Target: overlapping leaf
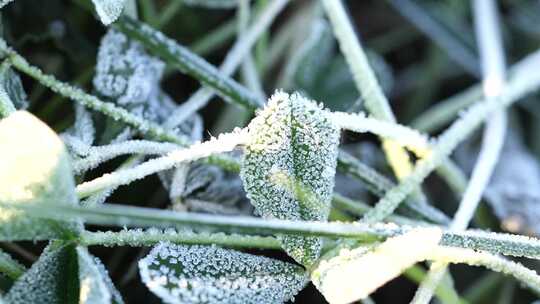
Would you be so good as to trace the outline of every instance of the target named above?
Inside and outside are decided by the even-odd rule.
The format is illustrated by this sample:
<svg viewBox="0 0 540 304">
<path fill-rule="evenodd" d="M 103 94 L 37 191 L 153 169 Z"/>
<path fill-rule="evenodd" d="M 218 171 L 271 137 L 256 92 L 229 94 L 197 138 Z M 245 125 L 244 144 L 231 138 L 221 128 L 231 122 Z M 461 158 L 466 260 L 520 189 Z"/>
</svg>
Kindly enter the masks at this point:
<svg viewBox="0 0 540 304">
<path fill-rule="evenodd" d="M 307 284 L 307 275 L 301 267 L 281 261 L 214 246 L 184 245 L 176 245 L 168 243 L 161 243 L 152 250 L 149 255 L 139 262 L 139 267 L 142 279 L 149 289 L 167 303 L 239 303 L 250 304 L 281 303 L 290 299 Z"/>
<path fill-rule="evenodd" d="M 326 221 L 330 210 L 330 202 L 333 188 L 340 131 L 328 116 L 326 111 L 313 102 L 297 94 L 289 95 L 279 91 L 269 101 L 267 105 L 248 126 L 251 137 L 245 148 L 241 174 L 248 197 L 260 215 L 266 218 L 297 220 Z M 319 256 L 322 242 L 319 238 L 309 237 L 283 236 L 281 240 L 285 249 L 295 260 L 307 266 L 313 263 Z"/>
</svg>

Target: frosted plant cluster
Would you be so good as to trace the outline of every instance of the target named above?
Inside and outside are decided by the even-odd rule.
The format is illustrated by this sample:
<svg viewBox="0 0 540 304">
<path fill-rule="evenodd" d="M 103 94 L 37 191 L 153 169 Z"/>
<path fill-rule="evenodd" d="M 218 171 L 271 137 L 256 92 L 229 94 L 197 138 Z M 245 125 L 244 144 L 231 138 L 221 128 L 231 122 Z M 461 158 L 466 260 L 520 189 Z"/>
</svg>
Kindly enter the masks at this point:
<svg viewBox="0 0 540 304">
<path fill-rule="evenodd" d="M 289 95 L 282 92 L 278 92 L 272 96 L 264 109 L 258 113 L 248 126 L 250 138 L 246 145 L 241 174 L 248 197 L 260 215 L 267 218 L 326 221 L 329 213 L 335 173 L 340 132 L 329 117 L 327 112 L 313 102 L 297 94 Z M 288 253 L 301 263 L 308 265 L 317 259 L 322 245 L 321 240 L 316 238 L 284 237 L 283 244 Z M 276 175 L 282 175 L 296 183 L 301 190 L 313 193 L 302 200 L 297 199 L 298 194 L 275 182 Z"/>
<path fill-rule="evenodd" d="M 168 303 L 241 303 L 248 304 L 281 303 L 291 299 L 304 287 L 308 280 L 307 274 L 301 267 L 288 263 L 265 257 L 257 256 L 214 246 L 204 246 L 196 245 L 190 246 L 167 243 L 160 243 L 143 259 L 139 261 L 139 267 L 142 280 L 152 291 Z"/>
</svg>

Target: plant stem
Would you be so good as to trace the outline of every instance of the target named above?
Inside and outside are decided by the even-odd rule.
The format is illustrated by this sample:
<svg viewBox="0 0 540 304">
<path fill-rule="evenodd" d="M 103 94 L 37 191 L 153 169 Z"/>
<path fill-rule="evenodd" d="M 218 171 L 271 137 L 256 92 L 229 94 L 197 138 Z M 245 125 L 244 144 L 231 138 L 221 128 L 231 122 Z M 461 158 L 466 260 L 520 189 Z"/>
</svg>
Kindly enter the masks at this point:
<svg viewBox="0 0 540 304">
<path fill-rule="evenodd" d="M 488 122 L 485 129 L 480 153 L 469 183 L 450 228 L 457 231 L 466 229 L 475 212 L 494 169 L 503 146 L 507 126 L 506 113 L 502 110 L 498 110 Z M 496 4 L 491 0 L 474 0 L 474 7 L 476 31 L 479 43 L 482 65 L 484 95 L 489 99 L 498 97 L 503 87 L 505 76 L 505 70 L 504 53 L 499 31 Z M 416 304 L 429 303 L 435 289 L 446 272 L 447 264 L 436 263 L 432 265 L 426 281 L 421 284 L 412 302 Z"/>
<path fill-rule="evenodd" d="M 437 167 L 445 160 L 458 144 L 474 131 L 486 118 L 495 111 L 506 107 L 536 89 L 540 84 L 540 75 L 534 71 L 540 66 L 540 52 L 532 55 L 527 58 L 528 64 L 518 73 L 525 77 L 511 79 L 498 98 L 491 98 L 482 101 L 469 108 L 466 113 L 440 136 L 438 138 L 429 157 L 419 161 L 413 172 L 407 177 L 396 187 L 391 190 L 382 198 L 374 209 L 364 217 L 373 221 L 383 219 L 394 211 L 402 200 Z"/>
<path fill-rule="evenodd" d="M 108 204 L 97 207 L 61 206 L 54 204 L 13 204 L 0 202 L 0 207 L 24 211 L 28 216 L 51 219 L 71 221 L 76 218 L 80 218 L 88 224 L 92 224 L 108 226 L 141 228 L 145 227 L 162 228 L 187 227 L 209 229 L 226 233 L 242 233 L 252 235 L 265 235 L 286 234 L 335 238 L 349 238 L 367 242 L 379 240 L 398 235 L 410 230 L 407 226 L 401 227 L 394 224 L 385 224 L 379 223 L 373 224 L 355 223 L 295 221 L 236 216 L 235 217 L 192 213 L 182 213 L 170 211 L 124 205 Z M 540 259 L 540 239 L 517 235 L 468 230 L 463 232 L 444 231 L 439 244 L 443 246 L 455 247 L 486 251 L 491 253 L 536 259 Z"/>
<path fill-rule="evenodd" d="M 146 230 L 136 229 L 130 230 L 122 230 L 118 232 L 106 231 L 108 232 L 90 232 L 86 231 L 80 235 L 80 244 L 87 246 L 97 245 L 110 246 L 130 246 L 134 247 L 145 246 L 153 246 L 160 242 L 168 242 L 184 244 L 194 244 L 209 245 L 213 244 L 223 246 L 241 248 L 281 249 L 279 241 L 273 237 L 267 237 L 231 234 L 184 231 L 149 229 Z"/>
</svg>

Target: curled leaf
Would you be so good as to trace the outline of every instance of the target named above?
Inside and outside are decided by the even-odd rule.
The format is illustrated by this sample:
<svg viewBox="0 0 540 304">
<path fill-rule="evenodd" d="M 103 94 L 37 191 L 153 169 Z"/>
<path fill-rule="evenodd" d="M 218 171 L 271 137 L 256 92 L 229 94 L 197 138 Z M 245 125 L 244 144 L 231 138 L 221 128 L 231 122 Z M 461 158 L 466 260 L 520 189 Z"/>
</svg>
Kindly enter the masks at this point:
<svg viewBox="0 0 540 304">
<path fill-rule="evenodd" d="M 257 256 L 214 246 L 202 246 L 196 245 L 190 246 L 167 243 L 160 243 L 143 259 L 139 263 L 140 273 L 143 281 L 149 289 L 167 303 L 255 303 L 259 304 L 284 302 L 290 299 L 307 284 L 307 275 L 301 267 L 288 263 L 264 257 Z"/>
<path fill-rule="evenodd" d="M 312 280 L 316 287 L 325 297 L 329 303 L 350 303 L 367 297 L 378 288 L 399 275 L 403 271 L 417 262 L 427 259 L 431 251 L 437 247 L 443 232 L 438 228 L 423 228 L 410 231 L 402 235 L 391 238 L 377 246 L 362 246 L 352 249 L 342 249 L 333 256 L 327 257 L 320 261 L 311 275 Z"/>
<path fill-rule="evenodd" d="M 335 173 L 340 132 L 326 112 L 313 102 L 297 94 L 289 95 L 281 91 L 272 96 L 267 105 L 248 126 L 250 138 L 246 146 L 242 164 L 241 175 L 247 195 L 259 214 L 266 218 L 273 218 L 295 220 L 326 221 L 329 213 Z M 313 237 L 284 236 L 280 238 L 285 249 L 295 260 L 309 267 L 319 256 L 322 243 L 321 239 Z"/>
</svg>

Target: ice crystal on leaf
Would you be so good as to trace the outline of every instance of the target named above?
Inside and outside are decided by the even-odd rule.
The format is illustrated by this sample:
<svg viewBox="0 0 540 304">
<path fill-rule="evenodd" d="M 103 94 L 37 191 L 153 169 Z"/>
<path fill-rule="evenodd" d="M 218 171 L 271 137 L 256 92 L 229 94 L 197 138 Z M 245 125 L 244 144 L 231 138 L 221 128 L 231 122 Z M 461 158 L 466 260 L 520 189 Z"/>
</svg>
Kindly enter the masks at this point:
<svg viewBox="0 0 540 304">
<path fill-rule="evenodd" d="M 130 39 L 123 34 L 111 28 L 102 39 L 99 50 L 97 59 L 96 74 L 93 80 L 94 86 L 98 93 L 135 113 L 146 117 L 156 115 L 155 111 L 159 109 L 159 102 L 163 97 L 160 90 L 159 85 L 164 69 L 164 63 L 158 59 L 147 54 L 142 45 L 139 43 Z"/>
<path fill-rule="evenodd" d="M 0 202 L 12 204 L 76 204 L 75 187 L 69 159 L 62 142 L 56 134 L 43 123 L 27 112 L 19 111 L 0 121 L 0 175 Z M 79 225 L 60 223 L 49 220 L 44 220 L 27 217 L 23 212 L 9 209 L 0 209 L 0 239 L 7 240 L 24 240 L 50 238 L 58 237 L 60 234 L 79 229 Z"/>
<path fill-rule="evenodd" d="M 304 287 L 308 280 L 306 272 L 299 266 L 265 257 L 257 256 L 215 246 L 185 245 L 176 245 L 169 243 L 160 243 L 143 259 L 139 261 L 139 267 L 142 280 L 150 290 L 160 297 L 165 303 L 241 303 L 248 304 L 281 303 L 290 299 Z"/>
<path fill-rule="evenodd" d="M 91 255 L 85 247 L 76 247 L 79 275 L 79 281 L 80 285 L 79 296 L 79 304 L 96 304 L 123 303 L 122 297 L 118 291 L 114 286 L 106 270 L 100 260 Z"/>
<path fill-rule="evenodd" d="M 326 111 L 313 102 L 297 94 L 290 95 L 278 91 L 270 99 L 266 106 L 248 126 L 250 138 L 246 146 L 242 164 L 241 175 L 247 195 L 259 214 L 266 218 L 273 218 L 295 220 L 326 221 L 329 213 L 335 173 L 340 132 L 331 119 Z M 315 237 L 284 236 L 280 238 L 285 249 L 295 260 L 307 266 L 311 264 L 319 257 L 322 241 Z M 287 186 L 290 182 L 295 185 L 292 188 Z M 311 195 L 301 195 L 306 192 Z"/>
<path fill-rule="evenodd" d="M 95 7 L 97 13 L 101 21 L 104 25 L 108 25 L 114 22 L 122 13 L 125 4 L 125 0 L 92 0 Z"/>
<path fill-rule="evenodd" d="M 44 251 L 40 257 L 25 274 L 18 279 L 6 295 L 6 302 L 14 304 L 23 303 L 66 303 L 99 304 L 123 303 L 121 297 L 112 284 L 111 280 L 99 261 L 88 253 L 85 248 L 68 245 L 53 241 Z M 79 286 L 73 285 L 78 282 Z"/>
</svg>

